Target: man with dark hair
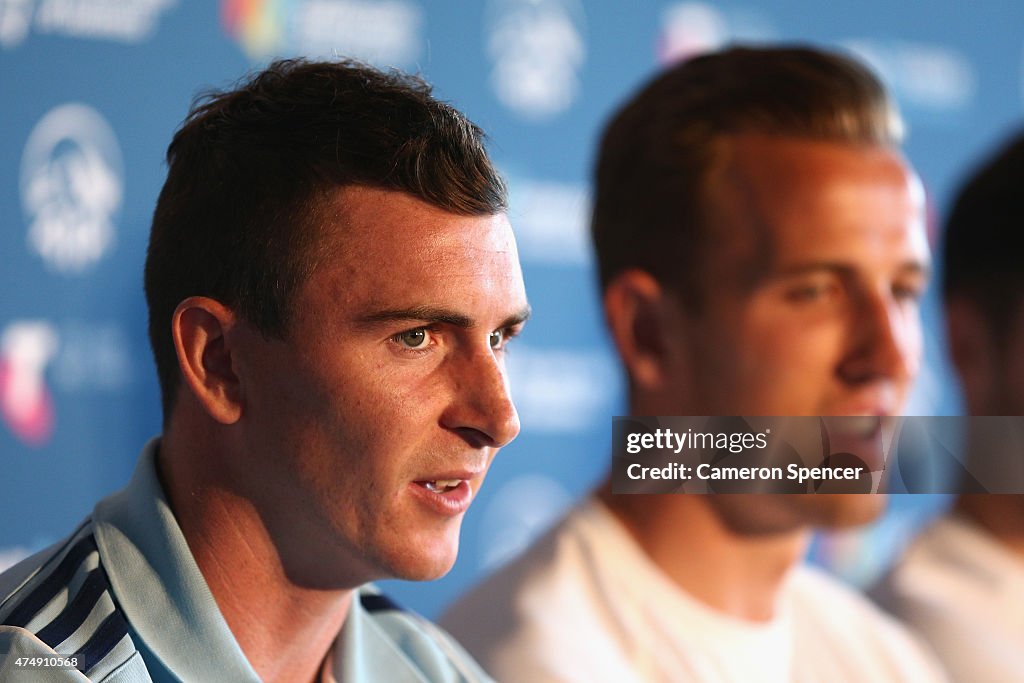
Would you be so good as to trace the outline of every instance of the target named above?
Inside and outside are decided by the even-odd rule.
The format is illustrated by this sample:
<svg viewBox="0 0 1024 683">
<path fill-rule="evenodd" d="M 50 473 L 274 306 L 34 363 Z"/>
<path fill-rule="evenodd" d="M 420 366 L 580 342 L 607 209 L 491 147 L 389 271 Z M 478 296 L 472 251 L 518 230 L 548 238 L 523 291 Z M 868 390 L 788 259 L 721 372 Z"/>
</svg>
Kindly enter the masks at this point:
<svg viewBox="0 0 1024 683">
<path fill-rule="evenodd" d="M 506 189 L 485 152 L 482 131 L 451 107 L 433 99 L 423 81 L 353 63 L 276 62 L 234 90 L 209 96 L 194 108 L 168 149 L 169 173 L 154 215 L 145 275 L 150 334 L 162 390 L 165 433 L 146 446 L 128 488 L 98 503 L 93 513 L 69 538 L 0 576 L 0 679 L 12 680 L 182 681 L 461 681 L 487 678 L 446 634 L 416 615 L 403 612 L 366 582 L 386 576 L 425 581 L 446 574 L 456 557 L 461 520 L 498 449 L 518 435 L 519 421 L 508 392 L 503 350 L 529 314 L 513 235 L 506 219 Z M 31 657 L 47 657 L 64 668 L 26 669 Z"/>
<path fill-rule="evenodd" d="M 628 376 L 632 415 L 861 415 L 869 430 L 879 429 L 879 417 L 900 412 L 920 361 L 921 346 L 918 304 L 929 270 L 921 185 L 898 151 L 900 120 L 878 81 L 864 67 L 842 56 L 801 48 L 736 48 L 692 59 L 663 73 L 634 96 L 606 128 L 597 164 L 593 228 L 607 322 Z M 442 620 L 489 671 L 504 681 L 929 681 L 942 675 L 906 632 L 863 599 L 821 573 L 799 566 L 812 526 L 842 527 L 872 520 L 883 507 L 882 495 L 613 495 L 608 480 L 533 548 L 471 593 Z"/>
<path fill-rule="evenodd" d="M 929 641 L 955 681 L 1015 681 L 1024 679 L 1024 495 L 965 494 L 958 497 L 953 508 L 919 536 L 883 582 L 878 598 Z M 1020 134 L 976 172 L 959 194 L 947 223 L 944 243 L 943 286 L 952 359 L 961 378 L 967 412 L 976 416 L 1024 415 L 1024 201 L 1024 134 Z M 988 452 L 991 435 L 969 434 L 968 459 Z M 1004 477 L 1007 467 L 1021 467 L 1019 451 L 996 453 Z M 1019 434 L 999 446 L 1022 440 Z"/>
</svg>

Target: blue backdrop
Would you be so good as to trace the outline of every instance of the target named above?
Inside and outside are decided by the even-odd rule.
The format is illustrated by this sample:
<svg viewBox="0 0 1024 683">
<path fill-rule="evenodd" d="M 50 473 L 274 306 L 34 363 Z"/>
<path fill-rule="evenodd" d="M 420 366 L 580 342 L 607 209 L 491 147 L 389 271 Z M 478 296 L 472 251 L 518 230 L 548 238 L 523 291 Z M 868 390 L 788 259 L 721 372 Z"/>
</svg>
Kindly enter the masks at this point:
<svg viewBox="0 0 1024 683">
<path fill-rule="evenodd" d="M 510 372 L 524 427 L 520 438 L 501 453 L 464 526 L 462 552 L 453 573 L 435 584 L 389 586 L 399 599 L 432 617 L 471 582 L 516 551 L 595 481 L 609 461 L 610 416 L 621 411 L 622 384 L 597 309 L 586 231 L 589 167 L 597 132 L 614 107 L 664 63 L 731 41 L 805 41 L 852 50 L 876 68 L 895 92 L 909 123 L 908 151 L 930 193 L 935 225 L 967 166 L 1017 124 L 1024 101 L 1024 4 L 1016 0 L 907 0 L 868 0 L 826 5 L 815 0 L 703 3 L 558 0 L 220 0 L 0 0 L 0 432 L 0 568 L 68 533 L 98 497 L 124 484 L 143 441 L 159 431 L 158 390 L 145 336 L 142 266 L 151 213 L 165 173 L 163 152 L 197 90 L 224 86 L 275 56 L 349 56 L 421 73 L 448 99 L 490 133 L 492 153 L 511 184 L 513 218 L 535 317 L 511 351 Z M 866 580 L 891 548 L 942 500 L 895 500 L 895 514 L 865 533 L 824 538 L 815 547 L 816 558 L 856 581 Z M 908 412 L 916 414 L 954 414 L 959 406 L 943 357 L 940 320 L 933 295 L 926 304 L 928 363 Z"/>
</svg>

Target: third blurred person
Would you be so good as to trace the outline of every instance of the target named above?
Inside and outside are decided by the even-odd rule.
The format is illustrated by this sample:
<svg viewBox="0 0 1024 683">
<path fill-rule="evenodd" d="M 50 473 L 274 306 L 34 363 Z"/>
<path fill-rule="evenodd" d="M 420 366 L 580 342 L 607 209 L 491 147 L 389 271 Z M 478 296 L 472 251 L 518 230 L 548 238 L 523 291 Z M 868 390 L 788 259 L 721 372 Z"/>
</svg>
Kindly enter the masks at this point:
<svg viewBox="0 0 1024 683">
<path fill-rule="evenodd" d="M 951 514 L 940 519 L 920 536 L 884 582 L 879 594 L 884 603 L 927 638 L 956 681 L 1024 681 L 1024 495 L 961 494 Z M 947 225 L 944 254 L 944 289 L 952 358 L 962 380 L 966 405 L 969 415 L 1024 415 L 1024 230 L 1024 136 L 1020 135 L 976 173 L 959 195 Z M 1019 475 L 1021 453 L 1001 438 L 994 461 L 987 461 L 1004 483 L 1013 466 Z M 972 434 L 968 465 L 977 464 L 992 435 Z"/>
</svg>

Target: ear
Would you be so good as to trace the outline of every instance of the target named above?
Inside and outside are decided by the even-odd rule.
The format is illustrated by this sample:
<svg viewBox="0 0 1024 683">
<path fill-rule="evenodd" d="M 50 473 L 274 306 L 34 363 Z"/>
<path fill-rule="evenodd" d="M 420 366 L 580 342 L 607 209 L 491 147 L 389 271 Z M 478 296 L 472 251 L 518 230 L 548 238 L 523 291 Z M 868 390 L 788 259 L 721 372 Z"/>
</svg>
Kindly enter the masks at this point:
<svg viewBox="0 0 1024 683">
<path fill-rule="evenodd" d="M 185 383 L 208 415 L 221 424 L 234 424 L 241 415 L 241 396 L 240 383 L 232 361 L 233 346 L 229 343 L 230 333 L 237 321 L 231 310 L 215 300 L 207 297 L 190 297 L 180 302 L 172 318 L 172 333 L 181 373 Z"/>
<path fill-rule="evenodd" d="M 987 321 L 970 300 L 961 296 L 953 296 L 946 305 L 947 334 L 951 358 L 960 378 L 968 411 L 974 414 L 987 414 L 989 401 L 997 378 L 994 374 L 998 363 L 997 350 Z"/>
<path fill-rule="evenodd" d="M 618 351 L 634 387 L 648 391 L 659 391 L 675 376 L 673 364 L 679 361 L 682 342 L 683 327 L 681 323 L 679 303 L 648 273 L 635 268 L 619 274 L 607 285 L 604 295 L 605 316 Z"/>
</svg>

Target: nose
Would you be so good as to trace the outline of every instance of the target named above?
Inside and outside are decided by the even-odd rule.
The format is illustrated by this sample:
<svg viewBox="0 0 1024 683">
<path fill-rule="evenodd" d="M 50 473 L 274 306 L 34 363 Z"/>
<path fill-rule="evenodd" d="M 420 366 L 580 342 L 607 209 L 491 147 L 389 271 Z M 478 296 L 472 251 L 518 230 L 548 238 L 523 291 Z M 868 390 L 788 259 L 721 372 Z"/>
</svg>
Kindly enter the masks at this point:
<svg viewBox="0 0 1024 683">
<path fill-rule="evenodd" d="M 850 385 L 856 386 L 878 381 L 888 381 L 896 384 L 902 390 L 915 378 L 920 365 L 921 347 L 921 325 L 917 305 L 910 305 L 887 292 L 870 292 L 861 297 L 854 307 L 851 315 L 849 341 L 839 372 L 843 380 Z"/>
<path fill-rule="evenodd" d="M 463 359 L 450 359 L 454 366 L 452 373 L 453 394 L 451 402 L 442 416 L 442 425 L 458 434 L 474 447 L 500 448 L 515 439 L 520 430 L 520 420 L 512 400 L 503 360 L 490 347 L 471 352 Z"/>
</svg>

